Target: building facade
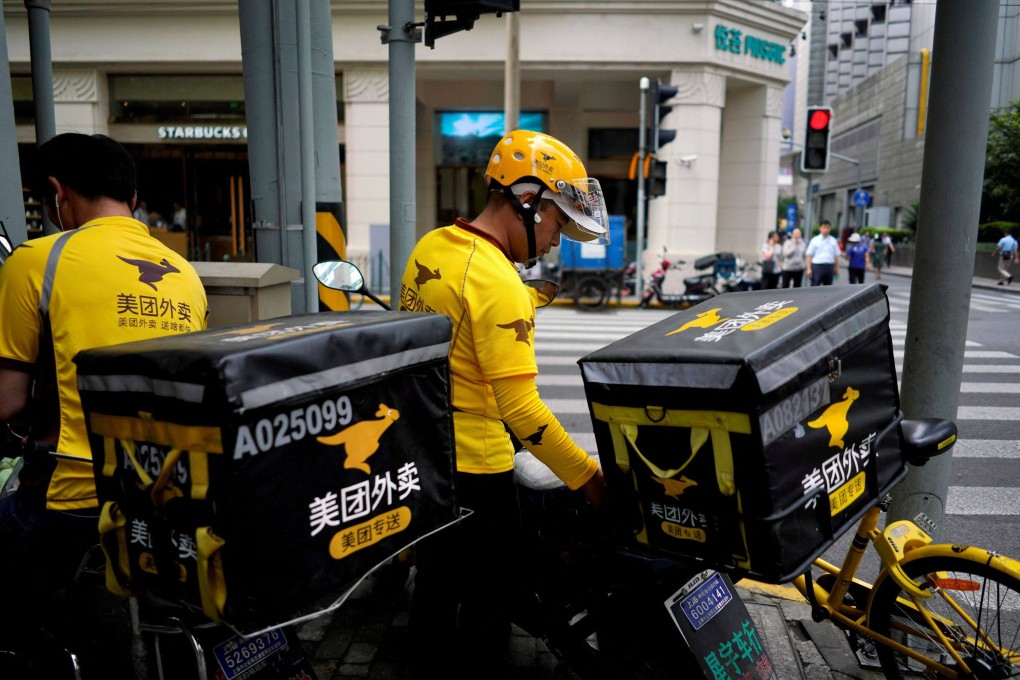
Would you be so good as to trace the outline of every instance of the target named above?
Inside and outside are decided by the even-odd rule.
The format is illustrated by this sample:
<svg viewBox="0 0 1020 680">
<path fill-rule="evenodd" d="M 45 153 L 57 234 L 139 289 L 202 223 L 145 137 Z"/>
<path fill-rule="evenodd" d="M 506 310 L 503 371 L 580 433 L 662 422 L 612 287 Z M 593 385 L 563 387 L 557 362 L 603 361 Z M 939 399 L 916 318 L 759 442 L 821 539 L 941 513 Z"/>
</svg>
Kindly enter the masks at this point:
<svg viewBox="0 0 1020 680">
<path fill-rule="evenodd" d="M 788 80 L 787 46 L 803 29 L 807 15 L 767 0 L 530 0 L 519 16 L 521 124 L 541 128 L 575 148 L 605 188 L 610 212 L 628 217 L 628 240 L 633 243 L 637 188 L 629 173 L 639 134 L 639 78 L 648 77 L 679 88 L 662 126 L 678 130 L 676 140 L 659 150 L 667 168 L 666 195 L 648 201 L 647 250 L 688 257 L 724 248 L 754 258 L 767 230 L 774 228 L 781 132 L 782 92 Z M 65 0 L 53 3 L 50 19 L 57 131 L 101 132 L 125 143 L 140 163 L 141 196 L 156 219 L 170 220 L 175 200 L 186 207 L 191 257 L 215 259 L 241 257 L 249 241 L 232 234 L 251 232 L 240 27 L 236 3 L 219 0 Z M 457 216 L 473 217 L 485 199 L 481 176 L 490 150 L 501 132 L 507 46 L 505 21 L 485 14 L 470 31 L 441 38 L 433 49 L 416 46 L 416 218 L 418 235 Z M 389 215 L 389 147 L 387 50 L 377 26 L 387 23 L 386 0 L 338 0 L 331 3 L 337 102 L 337 130 L 349 257 L 368 262 L 385 259 Z M 21 0 L 3 0 L 23 177 L 30 177 L 33 136 L 28 19 Z"/>
<path fill-rule="evenodd" d="M 809 16 L 809 28 L 795 44 L 807 60 L 798 60 L 798 100 L 793 139 L 795 144 L 784 151 L 783 162 L 797 179 L 792 186 L 803 212 L 810 194 L 814 225 L 824 218 L 844 229 L 864 225 L 900 227 L 905 213 L 920 200 L 928 89 L 935 27 L 936 3 L 911 2 L 907 0 L 858 0 L 853 2 L 816 0 L 800 4 Z M 998 0 L 999 16 L 991 101 L 987 102 L 989 113 L 1007 107 L 1020 96 L 1020 9 L 1008 0 Z M 816 104 L 834 108 L 834 127 L 830 150 L 855 162 L 832 158 L 828 173 L 812 175 L 810 183 L 797 169 L 805 124 L 803 109 Z M 861 210 L 851 200 L 858 189 L 864 189 L 871 201 Z"/>
</svg>

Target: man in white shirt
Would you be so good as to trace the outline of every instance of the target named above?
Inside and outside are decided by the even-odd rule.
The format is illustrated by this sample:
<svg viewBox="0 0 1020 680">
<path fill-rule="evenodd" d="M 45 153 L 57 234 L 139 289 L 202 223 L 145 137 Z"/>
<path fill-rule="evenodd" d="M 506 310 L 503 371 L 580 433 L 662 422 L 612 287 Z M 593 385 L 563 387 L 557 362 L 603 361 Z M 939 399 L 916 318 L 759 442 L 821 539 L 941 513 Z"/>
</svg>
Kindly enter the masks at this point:
<svg viewBox="0 0 1020 680">
<path fill-rule="evenodd" d="M 831 223 L 824 219 L 819 226 L 819 233 L 811 239 L 805 252 L 806 274 L 810 278 L 812 286 L 827 285 L 833 285 L 834 276 L 838 277 L 840 249 L 837 240 L 830 235 L 831 229 Z"/>
<path fill-rule="evenodd" d="M 998 260 L 998 272 L 1001 278 L 996 285 L 1011 284 L 1013 277 L 1009 270 L 1011 264 L 1020 261 L 1018 242 L 1014 237 L 1010 231 L 1004 237 L 999 240 L 991 256 Z"/>
</svg>

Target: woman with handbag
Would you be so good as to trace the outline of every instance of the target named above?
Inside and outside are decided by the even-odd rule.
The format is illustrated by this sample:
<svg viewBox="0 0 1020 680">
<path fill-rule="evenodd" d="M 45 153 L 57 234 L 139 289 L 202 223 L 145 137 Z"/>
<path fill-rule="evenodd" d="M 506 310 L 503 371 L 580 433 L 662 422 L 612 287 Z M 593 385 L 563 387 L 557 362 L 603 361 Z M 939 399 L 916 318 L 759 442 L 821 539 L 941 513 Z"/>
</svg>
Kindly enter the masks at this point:
<svg viewBox="0 0 1020 680">
<path fill-rule="evenodd" d="M 780 275 L 780 267 L 782 255 L 782 250 L 779 244 L 777 232 L 771 231 L 767 235 L 767 240 L 763 245 L 761 249 L 761 267 L 763 288 L 768 289 L 774 289 L 778 287 Z"/>
</svg>

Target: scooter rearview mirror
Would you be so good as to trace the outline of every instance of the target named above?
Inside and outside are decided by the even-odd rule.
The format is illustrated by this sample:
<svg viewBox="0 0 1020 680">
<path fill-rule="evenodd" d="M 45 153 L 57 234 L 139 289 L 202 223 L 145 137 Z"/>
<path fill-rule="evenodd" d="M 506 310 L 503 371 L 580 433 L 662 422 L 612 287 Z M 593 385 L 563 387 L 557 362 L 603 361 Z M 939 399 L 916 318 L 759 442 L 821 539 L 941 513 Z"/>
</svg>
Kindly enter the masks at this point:
<svg viewBox="0 0 1020 680">
<path fill-rule="evenodd" d="M 327 288 L 351 292 L 360 292 L 364 285 L 364 277 L 358 268 L 350 262 L 335 260 L 318 262 L 313 267 L 313 272 L 317 280 Z"/>
<path fill-rule="evenodd" d="M 1 266 L 13 250 L 9 235 L 2 220 L 0 220 L 0 264 Z"/>
<path fill-rule="evenodd" d="M 529 289 L 534 299 L 536 308 L 540 308 L 548 305 L 554 300 L 558 293 L 559 285 L 553 281 L 541 279 L 530 279 L 523 282 Z"/>
<path fill-rule="evenodd" d="M 364 277 L 356 265 L 347 261 L 337 260 L 317 262 L 312 268 L 314 276 L 325 287 L 336 290 L 359 293 L 367 297 L 384 309 L 391 310 L 390 306 L 369 291 L 365 285 Z"/>
</svg>

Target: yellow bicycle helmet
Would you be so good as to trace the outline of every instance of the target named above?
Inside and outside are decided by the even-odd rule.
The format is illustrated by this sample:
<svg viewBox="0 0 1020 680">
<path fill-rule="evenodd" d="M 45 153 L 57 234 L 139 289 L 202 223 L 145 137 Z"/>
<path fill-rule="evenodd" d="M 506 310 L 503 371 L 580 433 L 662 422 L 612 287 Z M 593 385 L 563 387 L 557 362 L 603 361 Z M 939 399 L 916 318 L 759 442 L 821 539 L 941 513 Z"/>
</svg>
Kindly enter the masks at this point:
<svg viewBox="0 0 1020 680">
<path fill-rule="evenodd" d="M 581 160 L 569 147 L 553 137 L 542 133 L 525 130 L 516 130 L 504 136 L 493 150 L 485 174 L 485 181 L 492 188 L 502 187 L 505 193 L 514 196 L 512 203 L 527 217 L 515 196 L 528 190 L 538 191 L 539 197 L 553 200 L 571 220 L 560 232 L 563 237 L 582 242 L 609 243 L 608 215 L 604 197 L 598 180 L 589 177 Z M 531 206 L 530 211 L 533 218 L 535 208 Z"/>
</svg>

